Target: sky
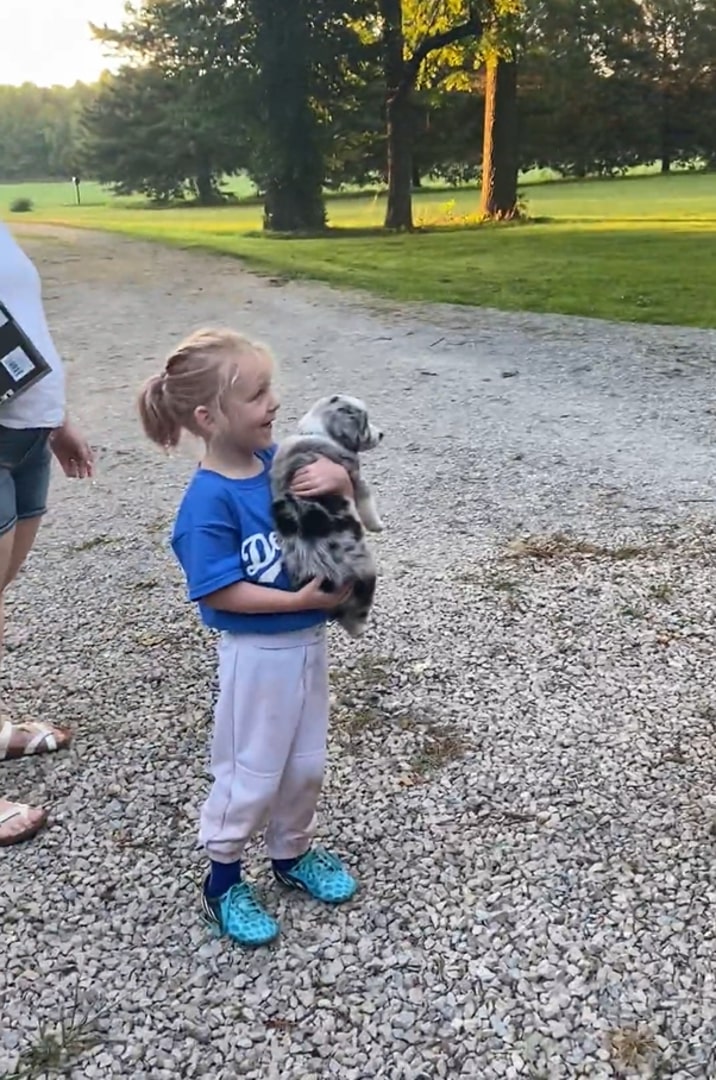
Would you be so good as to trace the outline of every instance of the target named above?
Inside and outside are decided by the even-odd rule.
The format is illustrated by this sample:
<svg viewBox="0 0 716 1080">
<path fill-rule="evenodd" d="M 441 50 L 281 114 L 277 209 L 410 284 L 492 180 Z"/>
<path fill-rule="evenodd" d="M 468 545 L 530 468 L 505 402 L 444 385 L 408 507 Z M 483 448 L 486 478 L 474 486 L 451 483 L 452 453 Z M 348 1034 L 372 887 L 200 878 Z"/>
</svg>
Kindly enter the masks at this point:
<svg viewBox="0 0 716 1080">
<path fill-rule="evenodd" d="M 0 0 L 0 84 L 20 84 L 27 81 L 46 86 L 56 84 L 71 85 L 77 80 L 91 82 L 112 63 L 104 54 L 102 46 L 92 39 L 88 23 L 106 24 L 116 27 L 122 23 L 125 0 Z"/>
</svg>

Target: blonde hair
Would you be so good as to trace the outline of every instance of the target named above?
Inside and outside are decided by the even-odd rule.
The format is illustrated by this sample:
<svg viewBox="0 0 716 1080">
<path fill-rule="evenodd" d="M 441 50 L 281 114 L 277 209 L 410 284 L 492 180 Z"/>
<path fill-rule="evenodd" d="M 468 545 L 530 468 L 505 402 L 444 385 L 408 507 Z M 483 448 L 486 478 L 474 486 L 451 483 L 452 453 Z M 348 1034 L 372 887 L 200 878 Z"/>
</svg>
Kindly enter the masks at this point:
<svg viewBox="0 0 716 1080">
<path fill-rule="evenodd" d="M 200 407 L 223 409 L 226 395 L 240 375 L 242 360 L 257 355 L 270 356 L 269 349 L 229 329 L 204 328 L 196 331 L 183 340 L 168 356 L 163 372 L 149 378 L 141 388 L 138 399 L 138 409 L 144 430 L 149 439 L 166 449 L 177 447 L 183 430 L 201 438 L 194 413 Z"/>
</svg>

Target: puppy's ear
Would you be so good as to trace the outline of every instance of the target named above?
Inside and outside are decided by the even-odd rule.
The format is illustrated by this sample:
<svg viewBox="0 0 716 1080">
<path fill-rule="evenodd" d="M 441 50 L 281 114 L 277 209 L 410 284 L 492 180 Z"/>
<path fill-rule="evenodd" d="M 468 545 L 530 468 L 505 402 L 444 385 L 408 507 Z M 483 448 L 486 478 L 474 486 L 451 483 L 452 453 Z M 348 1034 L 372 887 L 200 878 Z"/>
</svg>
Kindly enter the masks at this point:
<svg viewBox="0 0 716 1080">
<path fill-rule="evenodd" d="M 337 403 L 339 400 L 339 395 L 333 395 L 330 399 L 329 404 L 333 405 Z"/>
</svg>

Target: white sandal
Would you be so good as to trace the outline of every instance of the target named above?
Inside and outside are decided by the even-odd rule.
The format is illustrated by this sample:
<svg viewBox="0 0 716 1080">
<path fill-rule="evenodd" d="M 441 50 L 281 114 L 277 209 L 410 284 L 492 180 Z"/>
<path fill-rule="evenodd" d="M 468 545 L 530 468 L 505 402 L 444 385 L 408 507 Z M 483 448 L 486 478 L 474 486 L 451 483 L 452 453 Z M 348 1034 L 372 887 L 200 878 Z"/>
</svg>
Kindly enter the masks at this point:
<svg viewBox="0 0 716 1080">
<path fill-rule="evenodd" d="M 32 721 L 17 724 L 6 719 L 0 727 L 0 761 L 38 754 L 52 752 L 63 749 L 68 745 L 71 739 L 70 733 L 48 723 Z"/>
<path fill-rule="evenodd" d="M 14 803 L 0 798 L 0 847 L 10 846 L 30 839 L 36 835 L 45 824 L 47 820 L 47 814 L 44 810 L 20 803 Z"/>
</svg>

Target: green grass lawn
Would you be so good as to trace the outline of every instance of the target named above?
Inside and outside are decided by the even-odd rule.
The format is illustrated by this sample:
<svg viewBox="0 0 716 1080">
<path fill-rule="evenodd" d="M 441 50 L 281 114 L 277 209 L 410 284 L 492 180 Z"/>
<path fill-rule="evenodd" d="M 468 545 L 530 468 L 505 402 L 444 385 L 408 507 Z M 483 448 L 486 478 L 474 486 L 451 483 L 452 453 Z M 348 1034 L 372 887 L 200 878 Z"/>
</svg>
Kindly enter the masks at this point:
<svg viewBox="0 0 716 1080">
<path fill-rule="evenodd" d="M 75 206 L 72 184 L 0 185 L 0 215 L 11 222 L 31 221 L 99 228 L 186 247 L 201 247 L 239 256 L 258 268 L 291 276 L 317 278 L 341 286 L 358 286 L 398 300 L 433 300 L 507 309 L 597 316 L 611 319 L 716 327 L 716 175 L 683 174 L 573 183 L 529 183 L 523 188 L 531 223 L 499 227 L 469 224 L 477 208 L 477 191 L 464 188 L 453 192 L 427 190 L 415 198 L 415 222 L 425 227 L 413 235 L 385 235 L 377 231 L 385 208 L 382 194 L 332 198 L 328 202 L 330 235 L 303 240 L 260 236 L 261 208 L 255 201 L 218 209 L 176 208 L 150 209 L 139 199 L 113 199 L 96 184 L 83 183 L 83 206 Z M 32 199 L 36 210 L 26 215 L 9 215 L 10 202 L 23 195 Z M 251 194 L 247 183 L 236 194 Z"/>
</svg>

